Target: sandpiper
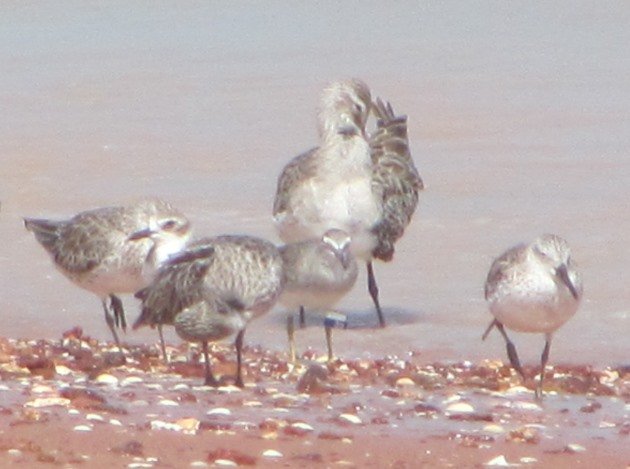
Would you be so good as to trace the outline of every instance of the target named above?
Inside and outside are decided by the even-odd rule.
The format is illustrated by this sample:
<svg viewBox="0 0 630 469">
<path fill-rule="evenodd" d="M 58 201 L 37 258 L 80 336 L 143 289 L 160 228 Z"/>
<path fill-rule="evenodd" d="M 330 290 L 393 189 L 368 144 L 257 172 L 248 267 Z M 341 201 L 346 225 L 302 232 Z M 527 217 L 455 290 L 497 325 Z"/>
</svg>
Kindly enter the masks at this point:
<svg viewBox="0 0 630 469">
<path fill-rule="evenodd" d="M 146 199 L 132 205 L 100 208 L 79 213 L 69 220 L 57 221 L 45 219 L 24 218 L 25 227 L 34 233 L 37 240 L 48 252 L 58 270 L 78 286 L 94 293 L 101 299 L 107 324 L 119 349 L 121 345 L 115 327 L 126 329 L 126 321 L 121 300 L 115 294 L 135 292 L 149 283 L 143 271 L 151 260 L 158 262 L 184 246 L 190 235 L 190 223 L 184 215 L 169 204 L 159 199 Z M 129 238 L 132 233 L 149 228 L 167 233 L 172 241 L 157 251 L 150 240 L 134 240 Z M 109 297 L 110 305 L 106 304 Z"/>
<path fill-rule="evenodd" d="M 350 236 L 344 231 L 336 229 L 330 229 L 320 238 L 284 245 L 280 249 L 284 265 L 286 282 L 279 301 L 292 311 L 299 308 L 300 324 L 304 326 L 304 309 L 321 311 L 325 311 L 339 301 L 352 287 L 356 281 L 358 270 L 356 261 L 350 250 L 351 244 Z M 295 354 L 293 314 L 289 313 L 287 320 L 287 332 L 289 340 L 289 353 L 292 361 L 295 361 Z M 332 345 L 327 332 L 328 353 L 332 356 Z"/>
<path fill-rule="evenodd" d="M 242 235 L 226 235 L 213 238 L 207 238 L 191 243 L 186 249 L 167 260 L 158 271 L 154 281 L 135 295 L 142 300 L 142 311 L 133 328 L 145 325 L 153 326 L 174 325 L 177 333 L 185 340 L 201 342 L 206 363 L 205 384 L 212 385 L 219 384 L 210 370 L 207 343 L 236 333 L 237 370 L 236 385 L 243 386 L 241 364 L 243 340 L 246 326 L 250 320 L 269 311 L 278 299 L 284 283 L 282 260 L 277 248 L 270 242 L 254 237 Z"/>
<path fill-rule="evenodd" d="M 278 179 L 273 211 L 274 220 L 281 239 L 288 243 L 321 237 L 330 228 L 342 229 L 351 235 L 353 252 L 367 263 L 368 289 L 375 306 L 380 326 L 386 325 L 380 305 L 378 289 L 371 261 L 376 258 L 386 261 L 392 260 L 395 241 L 400 238 L 409 222 L 418 202 L 418 191 L 424 187 L 410 154 L 407 133 L 406 116 L 394 116 L 392 107 L 379 101 L 373 105 L 369 88 L 359 79 L 332 83 L 322 94 L 319 117 L 321 145 L 296 157 L 285 166 Z M 372 108 L 378 117 L 377 128 L 371 137 L 366 134 L 366 125 Z"/>
<path fill-rule="evenodd" d="M 490 269 L 485 286 L 485 296 L 494 319 L 483 335 L 483 340 L 495 326 L 505 339 L 508 357 L 512 366 L 524 380 L 525 376 L 514 345 L 508 337 L 504 327 L 520 332 L 545 333 L 545 345 L 541 358 L 540 380 L 536 392 L 537 397 L 542 397 L 544 371 L 548 360 L 553 333 L 577 312 L 583 291 L 581 278 L 572 261 L 569 246 L 565 240 L 553 234 L 546 234 L 539 237 L 529 244 L 520 244 L 508 250 L 495 260 Z"/>
</svg>

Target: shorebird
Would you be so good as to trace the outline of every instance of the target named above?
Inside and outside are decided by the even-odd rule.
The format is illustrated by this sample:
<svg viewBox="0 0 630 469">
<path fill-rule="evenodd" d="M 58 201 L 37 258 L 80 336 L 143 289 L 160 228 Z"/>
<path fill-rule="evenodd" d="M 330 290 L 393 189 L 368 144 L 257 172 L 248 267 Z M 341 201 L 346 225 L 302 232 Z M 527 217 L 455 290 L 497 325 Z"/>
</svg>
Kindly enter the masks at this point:
<svg viewBox="0 0 630 469">
<path fill-rule="evenodd" d="M 287 164 L 279 176 L 273 210 L 274 221 L 280 237 L 286 243 L 321 237 L 328 230 L 334 228 L 344 230 L 351 235 L 353 253 L 366 262 L 369 292 L 373 301 L 381 328 L 386 324 L 379 301 L 379 293 L 372 264 L 374 258 L 390 262 L 394 252 L 394 244 L 402 235 L 417 205 L 418 191 L 423 189 L 423 184 L 412 160 L 408 144 L 406 116 L 395 116 L 391 105 L 377 101 L 373 105 L 369 88 L 359 79 L 334 83 L 324 90 L 321 99 L 319 118 L 320 145 L 296 157 Z M 366 134 L 366 125 L 372 109 L 378 117 L 377 128 L 371 137 Z"/>
<path fill-rule="evenodd" d="M 352 287 L 356 281 L 358 270 L 356 261 L 350 250 L 351 242 L 350 236 L 344 231 L 336 229 L 327 230 L 321 238 L 283 245 L 280 250 L 284 265 L 285 277 L 285 285 L 279 301 L 285 306 L 291 310 L 299 309 L 300 323 L 304 325 L 304 309 L 324 311 L 331 307 L 341 299 Z M 293 315 L 291 312 L 287 318 L 287 333 L 289 340 L 290 359 L 295 362 L 295 353 Z M 329 333 L 327 333 L 327 343 L 330 357 L 332 354 L 332 346 Z"/>
<path fill-rule="evenodd" d="M 201 342 L 206 366 L 205 384 L 218 385 L 217 381 L 211 371 L 208 352 L 208 341 L 215 341 L 236 333 L 237 370 L 236 385 L 243 387 L 241 366 L 243 340 L 246 327 L 250 320 L 268 312 L 279 298 L 284 282 L 282 260 L 277 248 L 270 242 L 250 236 L 226 235 L 212 238 L 207 238 L 191 243 L 186 249 L 167 260 L 158 271 L 154 280 L 149 286 L 135 294 L 142 302 L 141 314 L 133 326 L 134 330 L 144 325 L 153 326 L 174 325 L 177 333 L 183 340 Z"/>
<path fill-rule="evenodd" d="M 583 293 L 581 277 L 573 264 L 569 247 L 565 240 L 553 234 L 546 234 L 539 237 L 529 244 L 520 244 L 508 250 L 496 259 L 491 266 L 485 286 L 485 296 L 494 319 L 482 336 L 483 340 L 495 326 L 505 339 L 508 357 L 513 368 L 525 379 L 515 346 L 508 337 L 504 327 L 520 332 L 545 333 L 545 345 L 541 358 L 540 378 L 536 392 L 537 397 L 542 398 L 544 372 L 548 360 L 553 333 L 576 313 Z"/>
<path fill-rule="evenodd" d="M 78 286 L 95 294 L 101 299 L 107 324 L 118 347 L 122 351 L 116 328 L 126 329 L 126 321 L 121 300 L 116 294 L 133 293 L 148 284 L 146 273 L 148 263 L 161 261 L 184 246 L 190 235 L 190 224 L 185 216 L 166 202 L 156 199 L 147 199 L 126 207 L 107 207 L 81 212 L 69 220 L 57 221 L 45 219 L 24 218 L 25 227 L 34 233 L 37 240 L 48 252 L 58 270 Z M 134 240 L 129 238 L 132 233 L 148 228 L 165 233 L 171 241 L 157 249 L 150 240 Z M 110 305 L 106 304 L 109 297 Z"/>
</svg>

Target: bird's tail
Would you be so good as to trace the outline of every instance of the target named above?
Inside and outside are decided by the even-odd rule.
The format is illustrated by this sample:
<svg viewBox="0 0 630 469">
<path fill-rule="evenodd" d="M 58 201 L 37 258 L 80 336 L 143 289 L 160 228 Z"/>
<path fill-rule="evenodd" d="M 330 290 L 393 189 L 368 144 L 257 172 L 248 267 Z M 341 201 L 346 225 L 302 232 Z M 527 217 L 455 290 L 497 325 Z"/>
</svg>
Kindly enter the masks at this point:
<svg viewBox="0 0 630 469">
<path fill-rule="evenodd" d="M 59 232 L 63 222 L 55 221 L 44 219 L 24 218 L 24 224 L 26 229 L 33 232 L 38 242 L 48 250 L 52 250 L 59 237 Z"/>
</svg>

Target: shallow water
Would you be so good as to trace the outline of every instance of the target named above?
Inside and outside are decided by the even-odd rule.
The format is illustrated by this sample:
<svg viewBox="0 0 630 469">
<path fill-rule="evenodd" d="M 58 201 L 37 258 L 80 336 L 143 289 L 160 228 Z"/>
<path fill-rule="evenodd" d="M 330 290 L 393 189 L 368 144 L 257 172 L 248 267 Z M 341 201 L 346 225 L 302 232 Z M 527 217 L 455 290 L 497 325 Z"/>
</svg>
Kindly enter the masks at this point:
<svg viewBox="0 0 630 469">
<path fill-rule="evenodd" d="M 389 327 L 377 331 L 363 273 L 339 308 L 350 313 L 351 328 L 333 335 L 340 355 L 425 353 L 427 360 L 503 357 L 503 345 L 498 334 L 482 344 L 480 336 L 490 319 L 483 300 L 483 283 L 491 260 L 508 246 L 551 231 L 567 238 L 584 275 L 585 297 L 577 316 L 558 332 L 552 348 L 552 362 L 627 363 L 630 308 L 627 199 L 630 194 L 630 57 L 629 6 L 625 4 L 539 4 L 471 3 L 466 5 L 347 3 L 324 9 L 319 2 L 286 8 L 282 2 L 246 6 L 139 2 L 99 6 L 78 2 L 52 5 L 15 2 L 0 6 L 0 202 L 0 263 L 0 299 L 4 336 L 55 337 L 78 323 L 92 336 L 109 338 L 98 300 L 63 278 L 21 223 L 21 216 L 66 217 L 88 208 L 119 204 L 146 195 L 163 196 L 188 214 L 198 234 L 249 233 L 277 240 L 269 219 L 277 174 L 290 157 L 316 144 L 315 112 L 319 90 L 330 80 L 358 75 L 401 112 L 408 113 L 414 158 L 427 187 L 393 262 L 375 266 Z M 247 341 L 279 349 L 285 347 L 283 314 L 275 312 L 251 324 Z M 543 338 L 515 335 L 525 362 L 538 361 Z M 323 348 L 323 332 L 312 317 L 308 329 L 298 333 L 299 345 Z M 149 331 L 125 336 L 131 343 L 155 339 Z M 125 298 L 130 318 L 137 314 L 134 300 Z"/>
</svg>

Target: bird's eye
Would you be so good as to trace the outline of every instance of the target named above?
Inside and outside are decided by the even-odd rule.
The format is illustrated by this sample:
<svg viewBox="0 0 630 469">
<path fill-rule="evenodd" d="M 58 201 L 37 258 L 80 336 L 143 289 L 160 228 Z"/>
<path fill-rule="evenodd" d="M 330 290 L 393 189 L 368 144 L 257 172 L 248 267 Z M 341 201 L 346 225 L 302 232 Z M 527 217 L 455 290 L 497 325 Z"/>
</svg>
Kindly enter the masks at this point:
<svg viewBox="0 0 630 469">
<path fill-rule="evenodd" d="M 164 223 L 163 222 L 162 229 L 168 231 L 169 231 L 173 230 L 176 226 L 176 222 L 173 220 L 169 220 Z"/>
</svg>

